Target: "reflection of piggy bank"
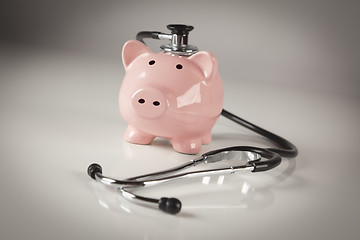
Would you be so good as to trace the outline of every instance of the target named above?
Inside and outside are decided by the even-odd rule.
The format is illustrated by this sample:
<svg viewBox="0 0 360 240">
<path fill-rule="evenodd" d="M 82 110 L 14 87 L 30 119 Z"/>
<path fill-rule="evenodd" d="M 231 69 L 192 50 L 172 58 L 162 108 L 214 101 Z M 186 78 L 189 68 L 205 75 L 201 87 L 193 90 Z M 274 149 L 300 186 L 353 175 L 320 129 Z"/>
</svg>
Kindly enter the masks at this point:
<svg viewBox="0 0 360 240">
<path fill-rule="evenodd" d="M 221 113 L 223 102 L 223 88 L 217 67 L 217 60 L 212 53 L 201 51 L 187 57 L 162 52 L 154 53 L 139 41 L 131 40 L 124 45 L 122 56 L 126 74 L 123 80 L 119 96 L 120 111 L 123 117 L 129 124 L 124 136 L 127 141 L 138 144 L 150 144 L 155 137 L 162 137 L 170 140 L 174 149 L 179 152 L 191 154 L 199 153 L 202 144 L 208 144 L 211 140 L 211 130 Z"/>
</svg>

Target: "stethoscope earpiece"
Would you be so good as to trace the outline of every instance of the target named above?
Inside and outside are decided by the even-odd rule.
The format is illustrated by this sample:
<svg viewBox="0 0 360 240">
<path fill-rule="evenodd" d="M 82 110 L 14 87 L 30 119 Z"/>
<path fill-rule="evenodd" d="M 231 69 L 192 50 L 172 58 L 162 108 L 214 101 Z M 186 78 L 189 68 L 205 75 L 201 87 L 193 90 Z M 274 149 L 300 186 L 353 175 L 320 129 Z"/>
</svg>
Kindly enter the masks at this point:
<svg viewBox="0 0 360 240">
<path fill-rule="evenodd" d="M 87 172 L 89 176 L 95 180 L 96 180 L 95 176 L 97 172 L 98 173 L 102 174 L 102 167 L 98 164 L 95 163 L 91 164 L 88 168 Z"/>
<path fill-rule="evenodd" d="M 176 214 L 180 212 L 182 205 L 181 201 L 176 198 L 172 198 L 162 197 L 159 201 L 159 209 L 160 209 L 167 213 L 172 214 Z"/>
</svg>

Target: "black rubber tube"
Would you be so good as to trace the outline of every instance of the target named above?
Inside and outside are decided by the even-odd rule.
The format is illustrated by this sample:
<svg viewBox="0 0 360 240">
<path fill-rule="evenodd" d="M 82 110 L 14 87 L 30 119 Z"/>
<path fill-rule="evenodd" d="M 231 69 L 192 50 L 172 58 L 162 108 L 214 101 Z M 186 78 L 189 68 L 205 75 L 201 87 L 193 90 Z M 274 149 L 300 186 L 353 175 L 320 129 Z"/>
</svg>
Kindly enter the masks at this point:
<svg viewBox="0 0 360 240">
<path fill-rule="evenodd" d="M 266 150 L 277 154 L 282 157 L 294 158 L 298 155 L 298 151 L 296 147 L 292 143 L 285 139 L 275 134 L 253 124 L 223 109 L 221 115 L 238 124 L 253 131 L 267 138 L 280 147 L 278 148 L 265 148 Z M 278 162 L 278 158 L 274 158 L 277 159 L 276 163 L 272 161 L 268 162 L 266 161 L 262 161 L 254 163 L 256 169 L 252 172 L 264 171 L 268 170 L 278 165 L 281 161 L 281 158 Z M 256 149 L 256 147 L 253 148 Z"/>
<path fill-rule="evenodd" d="M 221 113 L 221 115 L 257 133 L 271 140 L 278 145 L 282 149 L 274 148 L 268 148 L 266 149 L 277 153 L 281 156 L 284 157 L 294 158 L 298 155 L 298 151 L 296 147 L 292 143 L 285 139 L 275 134 L 255 125 L 223 109 Z"/>
<path fill-rule="evenodd" d="M 158 35 L 162 33 L 161 32 L 149 31 L 143 31 L 139 32 L 136 36 L 136 40 L 140 41 L 144 43 L 144 39 L 146 38 L 159 39 Z"/>
</svg>

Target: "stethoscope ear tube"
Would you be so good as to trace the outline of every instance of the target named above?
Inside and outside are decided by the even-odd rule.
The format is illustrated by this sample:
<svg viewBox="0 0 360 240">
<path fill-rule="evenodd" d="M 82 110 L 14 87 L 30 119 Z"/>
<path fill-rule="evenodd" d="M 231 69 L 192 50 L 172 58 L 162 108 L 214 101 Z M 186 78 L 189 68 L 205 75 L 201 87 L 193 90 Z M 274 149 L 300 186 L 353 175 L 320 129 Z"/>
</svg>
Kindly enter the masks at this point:
<svg viewBox="0 0 360 240">
<path fill-rule="evenodd" d="M 167 213 L 172 214 L 177 214 L 181 209 L 182 205 L 181 201 L 176 198 L 163 197 L 159 199 L 148 198 L 133 194 L 127 188 L 123 186 L 126 181 L 114 180 L 109 180 L 111 181 L 107 184 L 111 186 L 113 183 L 115 186 L 122 185 L 118 187 L 120 191 L 127 199 L 142 201 L 140 202 L 154 205 L 152 204 L 157 204 L 159 209 Z M 102 167 L 96 163 L 92 163 L 88 168 L 87 172 L 89 176 L 95 180 L 98 180 L 104 183 L 105 179 L 110 179 L 102 176 Z M 139 182 L 133 181 L 129 181 L 127 185 L 143 185 L 143 183 Z"/>
</svg>

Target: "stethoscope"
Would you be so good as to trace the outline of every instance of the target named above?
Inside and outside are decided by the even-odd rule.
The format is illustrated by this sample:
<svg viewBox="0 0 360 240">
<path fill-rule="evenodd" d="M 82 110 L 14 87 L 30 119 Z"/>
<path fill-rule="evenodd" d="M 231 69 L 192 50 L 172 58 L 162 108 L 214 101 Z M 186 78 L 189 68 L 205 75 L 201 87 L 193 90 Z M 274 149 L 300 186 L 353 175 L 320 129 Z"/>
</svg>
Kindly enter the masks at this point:
<svg viewBox="0 0 360 240">
<path fill-rule="evenodd" d="M 138 203 L 157 207 L 167 213 L 174 214 L 180 212 L 182 204 L 177 198 L 173 198 L 163 197 L 159 199 L 142 196 L 133 193 L 131 190 L 140 187 L 145 187 L 180 179 L 217 174 L 235 173 L 248 171 L 251 172 L 257 172 L 266 171 L 274 168 L 281 163 L 282 157 L 293 158 L 297 156 L 298 152 L 297 148 L 287 140 L 279 136 L 253 124 L 223 109 L 221 115 L 230 120 L 263 136 L 270 140 L 279 146 L 279 148 L 262 148 L 250 146 L 236 146 L 219 149 L 208 152 L 184 164 L 165 170 L 120 180 L 104 176 L 102 173 L 102 167 L 96 163 L 91 164 L 88 168 L 87 172 L 90 177 L 104 184 L 118 189 L 124 198 Z M 184 54 L 190 53 L 197 50 L 195 46 L 187 45 L 187 34 L 184 34 L 185 25 L 172 25 L 169 29 L 173 28 L 172 34 L 167 34 L 156 32 L 139 32 L 137 36 L 137 40 L 143 41 L 144 38 L 163 39 L 172 40 L 172 44 L 163 46 L 163 51 L 172 51 L 176 52 L 183 51 Z M 245 160 L 246 164 L 217 168 L 211 168 L 206 170 L 190 171 L 179 173 L 188 168 L 204 164 L 213 163 L 230 159 L 241 160 Z M 180 41 L 182 48 L 177 47 Z M 178 34 L 180 30 L 175 28 L 181 28 L 181 34 Z"/>
</svg>

